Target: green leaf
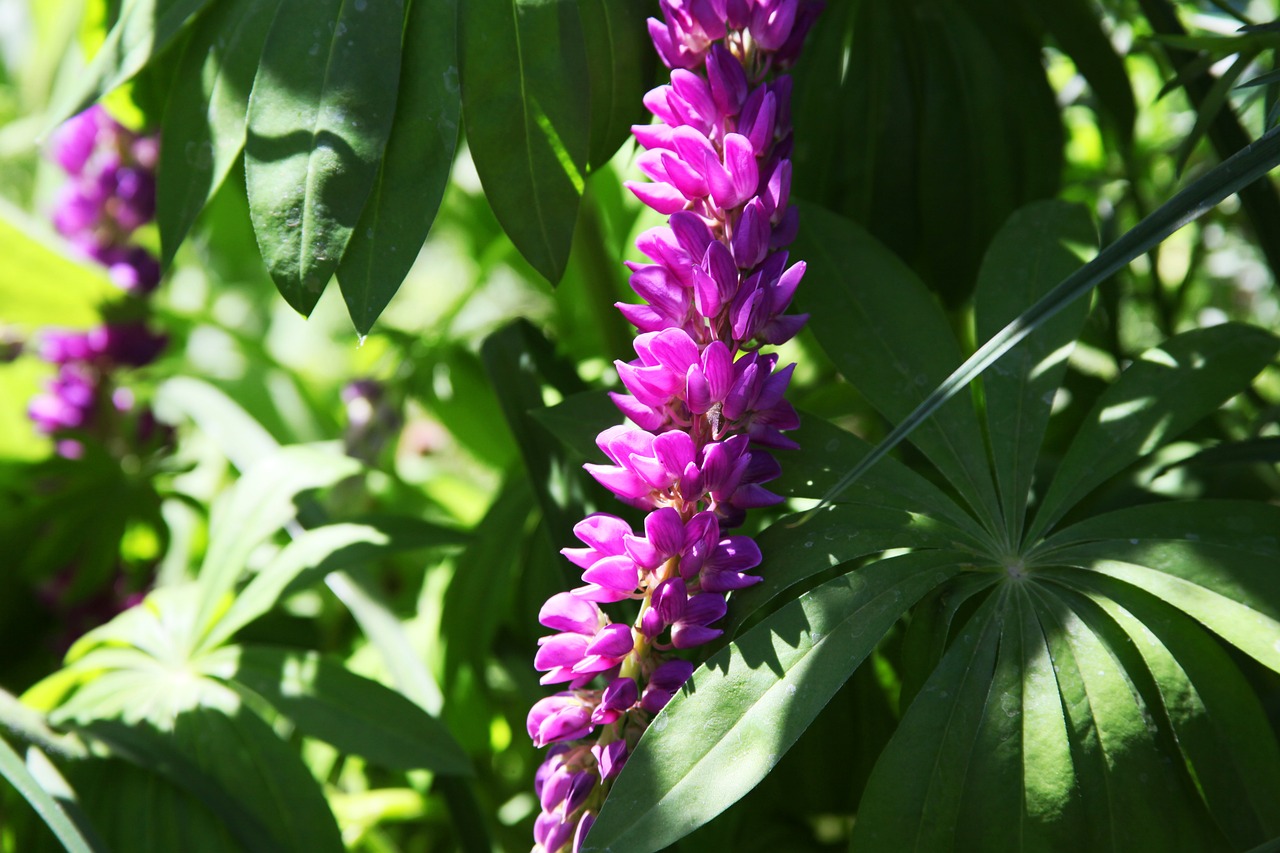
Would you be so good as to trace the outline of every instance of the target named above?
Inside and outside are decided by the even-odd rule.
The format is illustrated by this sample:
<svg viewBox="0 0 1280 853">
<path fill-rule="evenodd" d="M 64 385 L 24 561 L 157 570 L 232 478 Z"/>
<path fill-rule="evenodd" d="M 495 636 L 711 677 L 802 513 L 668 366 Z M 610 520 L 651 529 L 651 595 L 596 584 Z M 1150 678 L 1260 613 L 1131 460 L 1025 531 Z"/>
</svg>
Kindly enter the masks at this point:
<svg viewBox="0 0 1280 853">
<path fill-rule="evenodd" d="M 646 34 L 644 5 L 628 0 L 578 0 L 590 82 L 590 139 L 589 170 L 595 171 L 605 164 L 630 137 L 632 125 L 646 122 L 642 101 L 653 77 L 656 55 Z"/>
<path fill-rule="evenodd" d="M 649 727 L 615 783 L 583 850 L 622 853 L 657 851 L 711 819 L 756 786 L 908 607 L 957 572 L 964 555 L 939 552 L 908 555 L 855 570 L 800 596 L 708 660 Z"/>
<path fill-rule="evenodd" d="M 350 672 L 341 663 L 324 658 L 317 653 L 252 646 L 224 649 L 198 662 L 204 672 L 228 680 L 234 689 L 246 688 L 269 702 L 276 710 L 293 721 L 301 733 L 330 743 L 344 753 L 359 755 L 386 768 L 404 770 L 423 768 L 446 774 L 470 774 L 470 761 L 445 727 L 403 696 L 374 681 Z"/>
<path fill-rule="evenodd" d="M 1255 438 L 1226 442 L 1205 449 L 1191 456 L 1164 466 L 1155 474 L 1156 478 L 1174 469 L 1184 467 L 1200 467 L 1263 464 L 1280 464 L 1280 436 L 1263 436 Z"/>
<path fill-rule="evenodd" d="M 103 307 L 122 299 L 122 292 L 110 282 L 101 267 L 78 263 L 67 256 L 49 240 L 38 235 L 25 214 L 0 200 L 0 254 L 6 259 L 0 267 L 0 322 L 31 328 L 54 325 L 65 328 L 88 328 L 101 322 Z M 32 282 L 56 282 L 58 286 L 33 286 Z"/>
<path fill-rule="evenodd" d="M 1173 608 L 1125 583 L 1094 575 L 1071 578 L 1073 585 L 1085 592 L 1127 632 L 1152 675 L 1179 748 L 1209 808 L 1235 849 L 1244 849 L 1280 832 L 1280 819 L 1273 805 L 1280 801 L 1280 748 L 1255 692 L 1221 646 L 1191 620 Z"/>
<path fill-rule="evenodd" d="M 926 515 L 885 507 L 842 504 L 825 508 L 800 525 L 794 524 L 800 516 L 788 516 L 778 520 L 756 538 L 764 559 L 759 571 L 763 582 L 734 593 L 730 602 L 729 613 L 720 625 L 730 636 L 758 609 L 795 584 L 852 560 L 891 549 L 910 548 L 914 550 L 945 549 L 962 552 L 972 551 L 973 546 L 961 532 Z"/>
<path fill-rule="evenodd" d="M 404 52 L 394 119 L 372 189 L 336 274 L 353 323 L 361 334 L 366 334 L 400 286 L 416 259 L 439 208 L 454 157 L 461 108 L 456 55 L 456 13 L 454 0 L 420 0 L 410 3 L 404 37 Z"/>
<path fill-rule="evenodd" d="M 1009 682 L 1009 657 L 1014 651 L 1004 648 L 995 616 L 997 598 L 992 599 L 973 617 L 908 710 L 888 746 L 877 761 L 860 804 L 850 850 L 886 850 L 901 846 L 920 851 L 963 849 L 956 834 L 969 767 L 977 751 L 978 732 L 987 714 L 988 695 L 994 690 L 993 679 L 998 649 L 1006 659 L 999 676 L 1005 690 L 1017 689 Z M 1010 775 L 1009 756 L 986 756 L 990 759 L 1005 758 L 999 775 L 1007 783 Z M 986 804 L 981 814 L 992 808 L 1008 811 L 1007 791 L 1003 800 Z M 1015 713 L 1020 703 L 1016 694 L 1006 693 Z M 998 814 L 993 819 L 1007 824 L 1006 815 Z M 999 741 L 1011 740 L 1007 732 Z M 1009 825 L 997 828 L 1008 832 Z M 1003 849 L 989 846 L 980 849 Z"/>
<path fill-rule="evenodd" d="M 231 713 L 202 706 L 183 713 L 174 720 L 172 729 L 158 730 L 146 724 L 125 725 L 108 719 L 85 726 L 86 731 L 113 746 L 113 751 L 149 771 L 158 773 L 196 796 L 206 807 L 223 818 L 244 849 L 269 853 L 339 853 L 346 849 L 322 790 L 293 747 L 285 743 L 262 719 L 243 706 Z"/>
<path fill-rule="evenodd" d="M 561 393 L 580 392 L 582 386 L 571 366 L 557 365 L 553 346 L 538 330 L 526 321 L 520 320 L 503 327 L 486 338 L 481 348 L 481 358 L 490 384 L 496 393 L 506 421 L 516 439 L 529 479 L 544 516 L 553 530 L 563 531 L 563 537 L 584 514 L 586 478 L 577 459 L 564 452 L 564 445 L 531 416 L 531 412 L 543 408 L 542 385 L 556 385 Z M 550 374 L 561 373 L 559 383 Z"/>
<path fill-rule="evenodd" d="M 480 663 L 488 658 L 501 619 L 508 609 L 517 580 L 523 539 L 528 535 L 530 517 L 535 511 L 535 502 L 528 479 L 522 476 L 512 476 L 507 479 L 494 502 L 474 530 L 472 544 L 458 557 L 457 566 L 444 596 L 439 634 L 450 639 L 445 648 L 446 680 L 451 683 L 464 663 Z"/>
<path fill-rule="evenodd" d="M 623 417 L 605 391 L 590 390 L 568 396 L 555 406 L 536 408 L 529 412 L 530 416 L 579 458 L 585 460 L 594 460 L 598 458 L 599 450 L 595 442 L 600 432 L 619 423 Z"/>
<path fill-rule="evenodd" d="M 843 472 L 857 465 L 873 449 L 863 439 L 815 415 L 801 412 L 802 426 L 788 435 L 800 445 L 800 450 L 786 452 L 780 458 L 783 468 L 782 476 L 768 484 L 771 490 L 788 497 L 815 499 L 828 494 Z M 839 502 L 890 508 L 912 513 L 921 512 L 965 532 L 969 541 L 979 545 L 988 541 L 988 534 L 947 495 L 934 484 L 895 459 L 886 459 L 857 486 L 840 497 Z"/>
<path fill-rule="evenodd" d="M 801 205 L 802 228 L 795 246 L 795 254 L 807 260 L 810 285 L 796 294 L 802 308 L 811 314 L 810 327 L 837 368 L 891 423 L 905 416 L 925 397 L 927 389 L 944 378 L 961 357 L 955 337 L 933 296 L 905 264 L 852 221 L 813 205 Z M 912 440 L 962 495 L 972 511 L 990 529 L 995 529 L 998 504 L 977 419 L 968 401 L 957 401 L 923 424 Z"/>
<path fill-rule="evenodd" d="M 186 26 L 209 4 L 209 0 L 125 0 L 118 19 L 89 65 L 80 76 L 78 84 L 69 90 L 47 113 L 50 126 L 57 125 L 129 80 L 163 52 Z"/>
<path fill-rule="evenodd" d="M 246 139 L 246 120 L 250 91 L 270 26 L 281 0 L 226 0 L 216 4 L 197 22 L 180 61 L 166 105 L 163 119 L 164 137 L 157 171 L 156 220 L 160 232 L 163 262 L 167 267 L 196 219 L 241 156 Z"/>
<path fill-rule="evenodd" d="M 1036 463 L 1050 415 L 1052 399 L 1066 370 L 1067 361 L 1088 309 L 1087 301 L 1078 301 L 1055 317 L 1008 353 L 985 374 L 983 384 L 992 457 L 1009 543 L 1019 542 Z M 1018 312 L 1082 265 L 1081 254 L 1093 252 L 1097 240 L 1087 209 L 1057 201 L 1041 201 L 1020 209 L 1010 218 L 988 248 L 980 271 L 975 298 L 977 336 L 988 338 L 1016 316 Z"/>
<path fill-rule="evenodd" d="M 42 786 L 23 761 L 4 738 L 0 736 L 0 774 L 32 807 L 69 853 L 105 853 L 106 849 L 94 836 L 92 830 L 80 827 L 70 818 L 60 802 Z"/>
<path fill-rule="evenodd" d="M 268 270 L 284 298 L 301 314 L 309 314 L 339 264 L 374 183 L 393 120 L 401 62 L 401 41 L 404 19 L 402 0 L 283 0 L 266 39 L 249 102 L 245 154 L 246 180 L 253 227 Z"/>
<path fill-rule="evenodd" d="M 1276 127 L 1196 180 L 1102 251 L 1091 261 L 1064 280 L 985 343 L 893 428 L 890 434 L 851 470 L 844 474 L 824 497 L 824 501 L 830 501 L 861 476 L 971 381 L 1054 314 L 1091 290 L 1140 255 L 1144 254 L 1180 228 L 1199 217 L 1230 195 L 1254 182 L 1280 163 L 1280 127 Z"/>
<path fill-rule="evenodd" d="M 302 587 L 309 578 L 320 578 L 332 572 L 371 562 L 401 551 L 464 543 L 466 539 L 457 532 L 412 518 L 391 517 L 358 524 L 341 523 L 325 525 L 302 532 L 290 543 L 238 593 L 228 609 L 215 623 L 200 643 L 202 649 L 213 649 L 225 642 L 243 627 L 267 612 L 290 590 Z"/>
<path fill-rule="evenodd" d="M 294 497 L 304 491 L 331 485 L 358 472 L 361 467 L 356 460 L 304 445 L 283 448 L 249 468 L 215 507 L 210 526 L 210 544 L 199 573 L 201 604 L 195 620 L 193 639 L 199 639 L 210 626 L 214 612 L 225 603 L 221 599 L 232 587 L 244 569 L 249 553 L 263 540 L 277 531 L 297 514 Z"/>
<path fill-rule="evenodd" d="M 466 0 L 459 8 L 460 68 L 468 145 L 489 203 L 507 235 L 532 267 L 554 284 L 564 275 L 584 184 L 591 122 L 587 54 L 576 4 L 571 0 Z"/>
<path fill-rule="evenodd" d="M 1037 585 L 1032 587 L 1037 616 L 1043 629 L 1072 739 L 1072 755 L 1085 821 L 1062 840 L 1093 850 L 1205 851 L 1216 847 L 1207 845 L 1181 776 L 1169 771 L 1168 759 L 1157 743 L 1150 709 L 1135 684 L 1140 673 L 1125 670 L 1124 657 L 1132 652 L 1127 639 L 1114 624 L 1101 625 L 1085 619 L 1057 595 Z M 1167 809 L 1151 809 L 1153 799 L 1173 806 Z"/>
<path fill-rule="evenodd" d="M 1095 487 L 1215 410 L 1230 397 L 1243 390 L 1280 350 L 1280 340 L 1256 327 L 1232 323 L 1181 333 L 1141 355 L 1098 399 L 1065 454 L 1028 531 L 1029 537 L 1037 537 Z"/>
</svg>

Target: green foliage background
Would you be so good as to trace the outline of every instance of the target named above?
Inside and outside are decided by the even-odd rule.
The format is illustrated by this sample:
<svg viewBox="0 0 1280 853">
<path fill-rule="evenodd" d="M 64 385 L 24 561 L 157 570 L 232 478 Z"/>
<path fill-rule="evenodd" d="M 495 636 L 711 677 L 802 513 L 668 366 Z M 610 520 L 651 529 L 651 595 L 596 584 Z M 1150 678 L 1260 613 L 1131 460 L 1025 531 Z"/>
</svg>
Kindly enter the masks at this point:
<svg viewBox="0 0 1280 853">
<path fill-rule="evenodd" d="M 544 693 L 531 667 L 540 603 L 575 580 L 558 552 L 586 512 L 624 512 L 581 471 L 599 430 L 619 420 L 606 396 L 632 335 L 612 303 L 632 299 L 622 265 L 638 232 L 659 222 L 621 187 L 635 173 L 629 127 L 646 119 L 640 97 L 661 79 L 643 24 L 656 5 L 620 0 L 6 0 L 0 17 L 0 650 L 0 851 L 492 851 L 529 847 L 538 756 L 523 732 L 526 709 Z M 762 584 L 731 596 L 725 636 L 640 743 L 588 839 L 589 849 L 623 851 L 1268 850 L 1280 840 L 1280 223 L 1275 4 L 1224 0 L 830 0 L 795 70 L 795 190 L 803 224 L 791 255 L 810 264 L 798 302 L 814 319 L 781 356 L 794 361 L 801 450 L 783 454 L 785 507 L 747 522 L 765 554 Z M 140 235 L 168 268 L 154 316 L 174 341 L 164 358 L 128 379 L 177 432 L 173 454 L 57 458 L 25 419 L 26 403 L 52 371 L 30 354 L 42 327 L 90 328 L 123 304 L 100 270 L 74 258 L 45 222 L 60 178 L 39 149 L 52 126 L 99 98 L 127 125 L 161 131 L 157 221 Z M 88 603 L 121 579 L 150 590 L 145 601 L 79 636 L 41 601 L 62 576 L 72 603 Z M 382 396 L 358 411 L 339 396 L 352 379 L 376 379 Z"/>
</svg>

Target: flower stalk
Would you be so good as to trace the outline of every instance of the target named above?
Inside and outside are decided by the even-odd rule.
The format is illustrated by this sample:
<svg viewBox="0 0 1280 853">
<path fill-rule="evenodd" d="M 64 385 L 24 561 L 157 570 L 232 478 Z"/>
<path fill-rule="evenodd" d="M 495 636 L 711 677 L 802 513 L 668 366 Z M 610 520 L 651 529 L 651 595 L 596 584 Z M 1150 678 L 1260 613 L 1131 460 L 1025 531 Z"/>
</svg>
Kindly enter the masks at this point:
<svg viewBox="0 0 1280 853">
<path fill-rule="evenodd" d="M 709 643 L 724 632 L 713 626 L 726 614 L 726 593 L 757 583 L 761 554 L 751 537 L 725 534 L 742 523 L 747 511 L 783 500 L 764 486 L 781 472 L 770 451 L 796 447 L 784 434 L 800 424 L 785 395 L 794 365 L 777 368 L 777 356 L 762 350 L 793 338 L 808 318 L 786 313 L 806 266 L 788 263 L 787 247 L 797 231 L 797 211 L 789 202 L 791 175 L 790 78 L 780 73 L 795 57 L 821 5 L 813 0 L 660 0 L 663 20 L 649 19 L 650 38 L 670 71 L 670 81 L 644 96 L 655 123 L 632 129 L 643 150 L 636 164 L 649 181 L 625 184 L 642 202 L 669 218 L 668 224 L 641 233 L 636 244 L 652 263 L 628 263 L 631 287 L 643 301 L 616 306 L 637 331 L 634 361 L 615 363 L 625 391 L 610 396 L 630 423 L 608 428 L 596 439 L 609 464 L 587 464 L 586 470 L 625 504 L 646 511 L 642 532 L 610 513 L 589 516 L 573 528 L 583 546 L 561 552 L 582 571 L 583 586 L 551 597 L 539 613 L 540 623 L 558 633 L 541 638 L 535 661 L 543 682 L 568 688 L 535 703 L 527 719 L 534 745 L 552 747 L 534 779 L 542 810 L 535 823 L 535 853 L 579 851 L 610 785 L 648 724 L 688 679 L 695 666 L 677 653 Z M 636 618 L 616 622 L 601 606 L 637 601 Z"/>
</svg>

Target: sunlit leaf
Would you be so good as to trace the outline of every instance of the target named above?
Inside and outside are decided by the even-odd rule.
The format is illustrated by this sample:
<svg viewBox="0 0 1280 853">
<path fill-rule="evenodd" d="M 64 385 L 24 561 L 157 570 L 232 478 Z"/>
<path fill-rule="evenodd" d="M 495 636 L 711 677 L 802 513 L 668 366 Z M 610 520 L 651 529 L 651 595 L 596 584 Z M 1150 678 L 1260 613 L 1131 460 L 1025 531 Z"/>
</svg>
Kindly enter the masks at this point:
<svg viewBox="0 0 1280 853">
<path fill-rule="evenodd" d="M 88 831 L 75 823 L 54 796 L 44 789 L 23 761 L 4 738 L 0 736 L 0 774 L 32 807 L 69 853 L 105 853 L 106 847 Z"/>
<path fill-rule="evenodd" d="M 401 66 L 401 41 L 404 19 L 402 0 L 379 2 L 336 0 L 282 0 L 266 40 L 249 101 L 245 154 L 246 182 L 254 231 L 268 269 L 282 295 L 300 314 L 309 314 L 339 264 L 374 183 L 393 120 Z"/>
</svg>

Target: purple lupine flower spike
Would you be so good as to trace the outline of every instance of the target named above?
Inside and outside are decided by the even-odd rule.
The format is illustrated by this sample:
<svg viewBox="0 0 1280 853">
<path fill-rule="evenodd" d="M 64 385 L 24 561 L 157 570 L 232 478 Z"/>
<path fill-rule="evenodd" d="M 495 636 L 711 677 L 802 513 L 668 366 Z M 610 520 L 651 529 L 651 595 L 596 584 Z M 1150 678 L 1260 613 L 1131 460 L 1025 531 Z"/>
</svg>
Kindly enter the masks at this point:
<svg viewBox="0 0 1280 853">
<path fill-rule="evenodd" d="M 596 439 L 608 462 L 588 464 L 585 470 L 626 504 L 645 511 L 643 534 L 615 515 L 595 514 L 573 528 L 586 547 L 561 552 L 582 571 L 583 587 L 551 597 L 538 618 L 557 633 L 541 638 L 535 662 L 546 683 L 569 683 L 570 690 L 539 701 L 530 713 L 529 732 L 537 745 L 556 743 L 534 782 L 543 809 L 535 824 L 535 853 L 579 851 L 609 787 L 647 724 L 686 683 L 695 666 L 675 654 L 721 637 L 727 593 L 757 583 L 762 554 L 752 538 L 723 532 L 741 523 L 747 511 L 783 500 L 764 486 L 781 472 L 770 451 L 796 447 L 785 434 L 800 422 L 785 396 L 794 369 L 760 347 L 784 343 L 798 332 L 807 318 L 786 313 L 806 267 L 787 263 L 798 220 L 791 198 L 790 79 L 772 74 L 791 63 L 822 4 L 811 0 L 659 0 L 662 18 L 648 21 L 650 36 L 671 77 L 643 98 L 656 122 L 632 130 L 642 149 L 635 165 L 648 180 L 625 182 L 638 200 L 669 218 L 666 226 L 646 230 L 635 243 L 651 263 L 628 262 L 630 285 L 642 302 L 617 305 L 638 331 L 635 360 L 615 363 L 624 392 L 609 395 L 630 423 L 607 428 Z M 638 600 L 639 613 L 619 621 L 600 608 Z"/>
</svg>

